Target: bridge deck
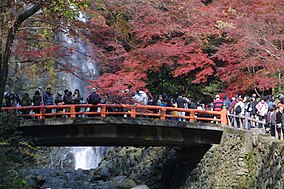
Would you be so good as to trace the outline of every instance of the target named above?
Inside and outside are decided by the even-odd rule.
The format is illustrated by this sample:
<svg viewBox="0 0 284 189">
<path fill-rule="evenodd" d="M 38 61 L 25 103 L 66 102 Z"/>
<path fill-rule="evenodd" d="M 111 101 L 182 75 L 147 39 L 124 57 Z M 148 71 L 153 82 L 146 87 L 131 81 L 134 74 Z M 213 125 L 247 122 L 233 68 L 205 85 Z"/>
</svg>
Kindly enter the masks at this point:
<svg viewBox="0 0 284 189">
<path fill-rule="evenodd" d="M 192 109 L 186 109 L 170 107 L 116 104 L 100 104 L 96 105 L 86 104 L 73 104 L 69 105 L 35 106 L 21 107 L 5 107 L 1 110 L 14 113 L 24 118 L 19 128 L 25 135 L 32 136 L 36 145 L 45 146 L 140 146 L 184 146 L 216 144 L 220 142 L 222 131 L 222 127 L 228 123 L 226 110 L 218 111 L 212 111 Z M 178 111 L 186 112 L 186 116 L 179 116 Z M 219 123 L 217 124 L 208 124 L 203 122 Z M 90 109 L 97 109 L 97 111 L 87 111 Z M 186 119 L 186 121 L 176 121 L 179 119 Z"/>
<path fill-rule="evenodd" d="M 91 117 L 86 118 L 53 118 L 41 120 L 28 120 L 22 121 L 20 129 L 26 135 L 33 137 L 36 145 L 41 146 L 176 146 L 185 147 L 195 145 L 207 145 L 220 143 L 223 130 L 223 128 L 212 124 L 200 123 L 182 122 L 167 120 L 158 120 L 138 118 L 108 117 Z"/>
</svg>

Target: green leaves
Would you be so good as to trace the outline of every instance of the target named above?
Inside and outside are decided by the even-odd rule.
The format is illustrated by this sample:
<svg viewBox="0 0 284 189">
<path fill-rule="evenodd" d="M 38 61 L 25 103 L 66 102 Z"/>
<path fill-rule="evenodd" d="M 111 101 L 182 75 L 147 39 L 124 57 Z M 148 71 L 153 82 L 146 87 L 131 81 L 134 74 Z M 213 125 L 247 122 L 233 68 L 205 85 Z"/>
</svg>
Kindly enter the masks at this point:
<svg viewBox="0 0 284 189">
<path fill-rule="evenodd" d="M 63 18 L 67 20 L 68 21 L 74 20 L 79 18 L 80 14 L 81 10 L 82 11 L 89 6 L 90 1 L 88 0 L 56 0 L 44 7 L 44 12 L 47 14 L 54 14 L 54 13 L 61 18 Z"/>
<path fill-rule="evenodd" d="M 18 121 L 13 113 L 4 113 L 0 115 L 0 165 L 1 169 L 0 174 L 1 183 L 0 184 L 0 188 L 22 188 L 26 184 L 26 180 L 19 175 L 18 170 L 21 167 L 27 165 L 31 161 L 34 154 L 35 149 L 32 145 L 27 138 L 25 138 L 19 133 L 14 129 L 18 123 Z"/>
</svg>

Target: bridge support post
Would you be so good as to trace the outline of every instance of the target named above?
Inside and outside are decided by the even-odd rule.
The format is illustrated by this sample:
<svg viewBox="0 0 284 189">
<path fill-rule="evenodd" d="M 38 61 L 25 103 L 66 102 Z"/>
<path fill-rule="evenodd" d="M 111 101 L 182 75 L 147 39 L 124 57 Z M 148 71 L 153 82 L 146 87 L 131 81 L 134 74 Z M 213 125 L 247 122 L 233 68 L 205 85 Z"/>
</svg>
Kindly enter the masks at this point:
<svg viewBox="0 0 284 189">
<path fill-rule="evenodd" d="M 40 109 L 40 117 L 39 115 L 40 119 L 44 119 L 45 118 L 44 111 L 45 111 L 43 106 L 41 106 Z"/>
<path fill-rule="evenodd" d="M 76 111 L 75 110 L 75 106 L 70 106 L 70 110 L 71 118 L 75 118 L 76 117 L 75 113 Z"/>
<path fill-rule="evenodd" d="M 106 117 L 106 106 L 102 106 L 101 109 L 101 117 Z"/>
<path fill-rule="evenodd" d="M 136 117 L 136 109 L 137 108 L 133 107 L 131 109 L 131 117 Z"/>
<path fill-rule="evenodd" d="M 161 108 L 161 115 L 160 119 L 163 120 L 165 120 L 166 116 L 166 109 L 165 108 Z"/>
<path fill-rule="evenodd" d="M 221 124 L 224 125 L 228 125 L 227 113 L 227 109 L 223 109 L 222 108 L 220 118 L 221 120 Z"/>
<path fill-rule="evenodd" d="M 195 111 L 190 111 L 190 120 L 188 121 L 193 122 L 195 121 Z"/>
</svg>

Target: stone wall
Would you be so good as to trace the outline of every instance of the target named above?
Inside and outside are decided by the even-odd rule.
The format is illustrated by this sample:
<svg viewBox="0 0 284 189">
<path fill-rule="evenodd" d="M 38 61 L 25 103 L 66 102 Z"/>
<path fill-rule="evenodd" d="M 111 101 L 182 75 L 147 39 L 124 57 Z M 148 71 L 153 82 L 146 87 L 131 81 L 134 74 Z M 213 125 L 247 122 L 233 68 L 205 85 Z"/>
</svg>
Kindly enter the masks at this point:
<svg viewBox="0 0 284 189">
<path fill-rule="evenodd" d="M 155 147 L 142 148 L 126 147 L 121 147 L 110 149 L 107 153 L 104 159 L 96 170 L 95 178 L 106 181 L 114 177 L 123 176 L 133 180 L 139 184 L 146 184 L 150 189 L 171 188 L 179 188 L 183 185 L 193 169 L 195 168 L 197 164 L 208 150 L 212 146 L 196 146 L 186 149 L 177 148 Z"/>
<path fill-rule="evenodd" d="M 191 173 L 182 189 L 195 188 L 272 188 L 283 188 L 284 169 L 282 167 L 284 151 L 283 152 L 284 143 L 273 139 L 274 138 L 268 136 L 258 135 L 254 132 L 250 131 L 249 132 L 231 129 L 226 128 L 224 132 L 221 144 L 214 146 L 208 151 L 195 169 Z"/>
<path fill-rule="evenodd" d="M 258 173 L 255 185 L 255 188 L 284 188 L 284 146 L 283 142 L 276 141 L 269 145 L 265 144 L 268 148 L 269 149 L 265 150 L 266 154 L 263 157 L 262 162 L 258 167 Z"/>
<path fill-rule="evenodd" d="M 221 144 L 212 146 L 196 146 L 188 149 L 176 148 L 167 148 L 163 147 L 147 148 L 120 147 L 111 149 L 106 155 L 104 159 L 96 170 L 95 177 L 106 181 L 117 176 L 125 176 L 140 184 L 144 184 L 152 188 L 184 189 L 193 188 L 227 188 L 283 188 L 284 178 L 284 166 L 282 169 L 284 150 L 284 143 L 275 140 L 271 137 L 267 136 L 259 135 L 254 131 L 243 131 L 234 129 L 226 128 L 222 137 Z"/>
</svg>

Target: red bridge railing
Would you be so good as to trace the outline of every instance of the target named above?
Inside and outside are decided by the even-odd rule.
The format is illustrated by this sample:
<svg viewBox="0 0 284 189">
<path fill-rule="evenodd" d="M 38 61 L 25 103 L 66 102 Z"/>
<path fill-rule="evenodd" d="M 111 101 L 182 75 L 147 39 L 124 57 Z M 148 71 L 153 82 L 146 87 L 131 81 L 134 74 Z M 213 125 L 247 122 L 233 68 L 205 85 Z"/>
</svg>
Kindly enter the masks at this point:
<svg viewBox="0 0 284 189">
<path fill-rule="evenodd" d="M 6 107 L 2 107 L 2 111 L 17 112 L 21 112 L 17 115 L 26 118 L 30 118 L 43 119 L 51 117 L 71 117 L 71 118 L 88 116 L 109 117 L 113 116 L 130 117 L 134 118 L 137 117 L 143 117 L 154 118 L 163 120 L 168 119 L 176 119 L 181 118 L 186 119 L 186 121 L 194 122 L 197 121 L 206 121 L 210 122 L 219 123 L 223 125 L 228 125 L 227 111 L 225 108 L 221 111 L 213 111 L 193 109 L 187 109 L 170 107 L 138 105 L 114 104 L 100 104 L 96 105 L 86 104 L 73 104 L 69 105 L 59 105 L 37 106 Z M 186 112 L 186 116 L 179 116 L 177 112 Z M 95 111 L 90 111 L 88 110 L 93 108 L 98 109 Z"/>
</svg>

